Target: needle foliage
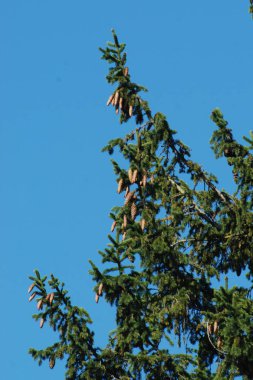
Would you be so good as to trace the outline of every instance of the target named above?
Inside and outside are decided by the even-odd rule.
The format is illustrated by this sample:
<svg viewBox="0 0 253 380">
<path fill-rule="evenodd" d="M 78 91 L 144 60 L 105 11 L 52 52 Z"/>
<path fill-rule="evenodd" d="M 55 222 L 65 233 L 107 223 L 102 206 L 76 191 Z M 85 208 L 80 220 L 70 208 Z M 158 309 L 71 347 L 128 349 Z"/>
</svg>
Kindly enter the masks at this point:
<svg viewBox="0 0 253 380">
<path fill-rule="evenodd" d="M 217 178 L 204 170 L 200 164 L 192 160 L 189 148 L 177 138 L 176 132 L 171 129 L 165 115 L 159 112 L 153 113 L 148 103 L 143 97 L 144 87 L 132 81 L 127 63 L 125 44 L 119 42 L 117 35 L 113 32 L 113 40 L 101 51 L 102 57 L 109 65 L 107 81 L 115 87 L 107 103 L 116 111 L 122 126 L 129 121 L 136 126 L 131 132 L 111 140 L 103 149 L 111 155 L 116 179 L 115 189 L 119 194 L 119 204 L 113 208 L 110 214 L 112 225 L 108 246 L 100 253 L 102 266 L 98 267 L 92 262 L 90 272 L 95 282 L 96 303 L 101 296 L 111 305 L 116 305 L 115 330 L 108 335 L 108 344 L 104 347 L 95 347 L 90 315 L 83 308 L 73 305 L 62 283 L 52 275 L 49 279 L 41 276 L 37 269 L 31 278 L 30 300 L 36 299 L 38 312 L 32 317 L 39 322 L 42 329 L 46 324 L 58 333 L 58 339 L 53 345 L 40 350 L 30 348 L 30 354 L 40 364 L 47 360 L 51 369 L 57 361 L 66 358 L 66 379 L 150 379 L 226 380 L 241 376 L 246 380 L 253 380 L 253 304 L 251 296 L 253 269 L 253 210 L 253 134 L 244 138 L 245 144 L 238 143 L 219 109 L 215 109 L 211 115 L 215 127 L 211 140 L 211 146 L 216 158 L 226 157 L 228 168 L 233 174 L 236 190 L 233 194 L 220 189 Z M 227 282 L 219 288 L 214 287 L 214 280 L 235 274 L 247 277 L 248 287 L 237 286 L 229 287 Z M 119 155 L 125 159 L 117 162 Z"/>
</svg>

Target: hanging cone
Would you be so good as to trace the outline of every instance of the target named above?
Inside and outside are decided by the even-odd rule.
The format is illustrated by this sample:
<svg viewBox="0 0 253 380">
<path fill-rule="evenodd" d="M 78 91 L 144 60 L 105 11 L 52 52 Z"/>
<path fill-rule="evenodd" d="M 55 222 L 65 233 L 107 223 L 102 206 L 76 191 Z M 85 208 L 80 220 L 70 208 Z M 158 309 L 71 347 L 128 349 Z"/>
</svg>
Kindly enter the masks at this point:
<svg viewBox="0 0 253 380">
<path fill-rule="evenodd" d="M 102 282 L 99 286 L 98 291 L 98 295 L 101 296 L 103 291 L 103 284 Z"/>
<path fill-rule="evenodd" d="M 111 232 L 113 232 L 116 226 L 117 222 L 115 220 L 112 224 L 111 228 Z"/>
<path fill-rule="evenodd" d="M 120 193 L 121 193 L 121 192 L 123 188 L 123 183 L 124 185 L 123 180 L 122 178 L 121 178 L 118 183 L 118 185 L 117 192 Z"/>
<path fill-rule="evenodd" d="M 208 333 L 211 334 L 212 334 L 212 325 L 210 324 L 208 324 Z"/>
<path fill-rule="evenodd" d="M 99 295 L 97 293 L 95 296 L 95 302 L 98 303 L 99 299 Z"/>
<path fill-rule="evenodd" d="M 40 320 L 40 328 L 44 328 L 43 327 L 45 321 L 42 317 Z"/>
<path fill-rule="evenodd" d="M 141 219 L 140 224 L 142 232 L 143 231 L 144 231 L 145 226 L 146 222 L 145 219 Z"/>
<path fill-rule="evenodd" d="M 132 203 L 131 208 L 131 214 L 132 220 L 134 220 L 136 216 L 137 212 L 137 208 L 135 203 Z"/>
<path fill-rule="evenodd" d="M 124 241 L 126 237 L 126 232 L 124 232 L 122 236 L 122 241 Z"/>
<path fill-rule="evenodd" d="M 218 337 L 217 344 L 217 348 L 221 348 L 222 344 L 222 341 L 220 337 Z"/>
<path fill-rule="evenodd" d="M 117 115 L 119 113 L 119 109 L 117 105 L 115 111 Z"/>
<path fill-rule="evenodd" d="M 136 169 L 135 169 L 132 176 L 132 180 L 131 183 L 135 183 L 137 179 L 138 174 L 138 170 Z"/>
<path fill-rule="evenodd" d="M 33 300 L 37 294 L 35 291 L 29 298 L 29 302 Z"/>
<path fill-rule="evenodd" d="M 124 197 L 126 198 L 130 190 L 128 185 L 125 192 L 125 196 Z"/>
<path fill-rule="evenodd" d="M 145 187 L 147 182 L 147 176 L 148 175 L 144 174 L 142 179 L 142 183 L 143 187 Z"/>
<path fill-rule="evenodd" d="M 108 98 L 107 105 L 108 106 L 111 104 L 114 98 L 114 94 L 112 95 Z"/>
<path fill-rule="evenodd" d="M 28 293 L 30 293 L 33 289 L 35 287 L 35 283 L 33 283 L 33 285 L 32 283 L 28 289 Z"/>
<path fill-rule="evenodd" d="M 50 306 L 52 304 L 54 297 L 54 293 L 51 293 L 49 299 Z"/>
<path fill-rule="evenodd" d="M 50 292 L 48 295 L 47 293 L 46 300 L 47 301 L 49 301 L 51 294 Z"/>
<path fill-rule="evenodd" d="M 119 95 L 119 91 L 116 91 L 115 96 L 114 105 L 117 106 L 118 105 Z"/>
<path fill-rule="evenodd" d="M 128 173 L 128 177 L 130 182 L 132 183 L 132 179 L 133 173 L 131 168 L 129 168 Z"/>
<path fill-rule="evenodd" d="M 127 205 L 134 195 L 134 190 L 133 192 L 129 192 L 126 197 L 125 200 L 125 205 Z"/>
<path fill-rule="evenodd" d="M 53 358 L 51 358 L 49 362 L 49 365 L 50 369 L 53 369 L 55 365 L 55 359 Z"/>
<path fill-rule="evenodd" d="M 129 107 L 129 116 L 131 117 L 133 113 L 133 107 L 131 104 Z"/>
<path fill-rule="evenodd" d="M 127 217 L 128 216 L 124 215 L 123 220 L 123 228 L 126 228 L 127 224 Z"/>
<path fill-rule="evenodd" d="M 122 96 L 119 100 L 119 106 L 122 111 L 123 108 L 123 100 Z"/>
<path fill-rule="evenodd" d="M 125 67 L 123 70 L 123 75 L 126 76 L 128 75 L 129 71 L 128 67 Z"/>
<path fill-rule="evenodd" d="M 42 309 L 43 304 L 43 300 L 41 300 L 43 299 L 39 300 L 37 304 L 37 308 L 38 310 Z"/>
<path fill-rule="evenodd" d="M 214 323 L 213 331 L 215 335 L 216 334 L 218 330 L 218 323 L 217 319 Z"/>
</svg>

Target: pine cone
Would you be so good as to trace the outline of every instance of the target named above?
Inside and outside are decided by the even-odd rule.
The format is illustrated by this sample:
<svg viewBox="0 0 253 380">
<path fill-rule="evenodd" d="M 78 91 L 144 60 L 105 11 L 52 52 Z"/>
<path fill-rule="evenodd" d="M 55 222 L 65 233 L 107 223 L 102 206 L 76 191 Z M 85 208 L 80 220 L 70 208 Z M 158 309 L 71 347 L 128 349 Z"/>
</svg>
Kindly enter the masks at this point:
<svg viewBox="0 0 253 380">
<path fill-rule="evenodd" d="M 115 220 L 112 224 L 111 228 L 111 232 L 113 232 L 116 226 L 117 222 Z"/>
<path fill-rule="evenodd" d="M 43 299 L 39 300 L 37 304 L 37 308 L 38 310 L 42 309 L 43 304 L 43 300 L 41 300 Z"/>
<path fill-rule="evenodd" d="M 143 187 L 146 187 L 147 180 L 147 176 L 148 175 L 144 174 L 142 179 L 142 183 Z"/>
<path fill-rule="evenodd" d="M 130 190 L 128 185 L 125 192 L 125 198 L 126 198 Z"/>
<path fill-rule="evenodd" d="M 131 104 L 129 107 L 129 116 L 131 117 L 133 113 L 133 107 Z"/>
<path fill-rule="evenodd" d="M 33 289 L 35 287 L 35 283 L 32 283 L 28 289 L 28 293 L 30 293 Z"/>
<path fill-rule="evenodd" d="M 55 359 L 53 358 L 51 358 L 49 362 L 49 365 L 50 369 L 53 369 L 55 365 Z"/>
<path fill-rule="evenodd" d="M 126 197 L 125 200 L 125 205 L 127 205 L 134 195 L 134 191 L 130 192 L 129 192 Z"/>
<path fill-rule="evenodd" d="M 125 67 L 123 70 L 123 75 L 126 76 L 128 75 L 129 71 L 128 67 Z"/>
<path fill-rule="evenodd" d="M 122 111 L 123 108 L 123 98 L 121 97 L 119 101 L 119 106 Z"/>
<path fill-rule="evenodd" d="M 123 184 L 123 179 L 121 178 L 118 183 L 118 187 L 117 192 L 120 193 L 121 193 L 121 192 L 123 188 L 123 186 L 124 182 Z"/>
<path fill-rule="evenodd" d="M 115 111 L 117 115 L 119 113 L 119 109 L 117 105 Z"/>
<path fill-rule="evenodd" d="M 212 334 L 212 325 L 210 324 L 208 324 L 208 333 L 211 334 Z"/>
<path fill-rule="evenodd" d="M 112 102 L 114 98 L 114 94 L 113 94 L 108 98 L 107 105 L 108 107 Z"/>
<path fill-rule="evenodd" d="M 99 297 L 98 292 L 95 296 L 95 302 L 98 303 L 99 299 Z"/>
<path fill-rule="evenodd" d="M 116 91 L 115 96 L 114 105 L 117 106 L 119 98 L 119 91 Z"/>
<path fill-rule="evenodd" d="M 217 343 L 217 347 L 218 349 L 221 348 L 222 344 L 222 341 L 220 337 L 218 337 Z"/>
<path fill-rule="evenodd" d="M 218 330 L 218 322 L 217 319 L 214 323 L 213 330 L 214 334 L 216 334 Z"/>
<path fill-rule="evenodd" d="M 132 181 L 133 173 L 131 168 L 129 168 L 128 173 L 128 177 L 130 182 L 132 183 Z"/>
<path fill-rule="evenodd" d="M 50 292 L 48 295 L 47 293 L 46 300 L 47 301 L 49 301 L 51 294 Z"/>
<path fill-rule="evenodd" d="M 134 220 L 136 216 L 137 212 L 137 208 L 135 203 L 132 203 L 131 208 L 131 214 L 132 220 Z"/>
<path fill-rule="evenodd" d="M 102 282 L 99 286 L 98 291 L 98 295 L 101 296 L 103 291 L 103 284 Z"/>
<path fill-rule="evenodd" d="M 35 291 L 29 298 L 29 302 L 33 300 L 37 294 Z"/>
<path fill-rule="evenodd" d="M 123 228 L 126 228 L 127 224 L 127 217 L 128 216 L 124 215 L 123 220 Z"/>
<path fill-rule="evenodd" d="M 142 219 L 140 222 L 141 230 L 144 231 L 145 226 L 146 222 L 145 219 Z"/>
<path fill-rule="evenodd" d="M 135 183 L 137 179 L 138 174 L 138 170 L 136 169 L 135 169 L 132 176 L 132 180 L 131 183 Z"/>
<path fill-rule="evenodd" d="M 52 304 L 54 297 L 54 293 L 53 291 L 50 295 L 49 300 L 50 305 L 52 305 Z"/>
<path fill-rule="evenodd" d="M 126 231 L 125 231 L 122 236 L 122 241 L 124 241 L 126 237 Z"/>
<path fill-rule="evenodd" d="M 43 327 L 45 321 L 42 317 L 40 320 L 40 328 L 44 328 Z"/>
</svg>

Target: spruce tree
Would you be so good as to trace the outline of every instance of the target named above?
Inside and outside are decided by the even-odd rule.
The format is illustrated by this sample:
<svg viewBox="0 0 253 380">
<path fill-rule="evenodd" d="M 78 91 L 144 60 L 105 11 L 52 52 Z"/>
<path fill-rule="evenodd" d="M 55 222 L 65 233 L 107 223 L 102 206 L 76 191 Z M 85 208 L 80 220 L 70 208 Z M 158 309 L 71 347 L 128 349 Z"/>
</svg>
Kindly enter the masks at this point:
<svg viewBox="0 0 253 380">
<path fill-rule="evenodd" d="M 129 119 L 137 125 L 131 132 L 110 141 L 103 150 L 112 156 L 112 163 L 116 178 L 115 190 L 119 193 L 119 204 L 112 209 L 110 216 L 112 223 L 108 246 L 100 252 L 102 264 L 100 269 L 91 261 L 91 274 L 95 282 L 95 301 L 102 297 L 111 305 L 116 305 L 115 330 L 108 335 L 108 344 L 104 347 L 95 347 L 90 315 L 83 308 L 73 305 L 62 283 L 52 275 L 48 280 L 36 270 L 29 291 L 31 300 L 36 298 L 38 313 L 32 317 L 39 321 L 40 327 L 48 325 L 59 334 L 58 342 L 42 350 L 30 349 L 30 353 L 39 364 L 47 360 L 51 369 L 59 359 L 66 359 L 66 379 L 173 379 L 218 380 L 233 379 L 239 375 L 248 380 L 253 380 L 253 303 L 251 297 L 253 270 L 253 217 L 252 213 L 253 199 L 253 134 L 242 144 L 237 141 L 219 109 L 212 111 L 211 118 L 216 126 L 211 139 L 211 146 L 217 159 L 224 156 L 233 175 L 236 191 L 232 194 L 220 189 L 216 177 L 206 172 L 201 165 L 192 160 L 189 148 L 176 137 L 176 132 L 172 130 L 164 114 L 158 112 L 154 114 L 142 94 L 147 90 L 131 80 L 124 44 L 119 42 L 113 30 L 113 40 L 105 49 L 101 49 L 102 57 L 110 65 L 107 81 L 115 87 L 106 104 L 113 108 L 124 126 Z M 247 277 L 249 287 L 236 286 L 230 287 L 226 278 L 234 274 Z M 220 288 L 215 288 L 213 280 L 223 278 L 225 274 L 226 280 Z M 120 154 L 124 159 L 121 165 L 115 160 Z"/>
</svg>

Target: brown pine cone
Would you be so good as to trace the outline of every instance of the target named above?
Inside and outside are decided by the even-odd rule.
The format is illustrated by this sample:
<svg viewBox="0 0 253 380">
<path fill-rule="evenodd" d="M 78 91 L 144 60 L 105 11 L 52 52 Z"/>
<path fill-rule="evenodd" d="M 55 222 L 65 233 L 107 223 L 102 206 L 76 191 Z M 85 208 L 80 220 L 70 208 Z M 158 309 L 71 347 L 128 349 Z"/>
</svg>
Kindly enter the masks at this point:
<svg viewBox="0 0 253 380">
<path fill-rule="evenodd" d="M 125 205 L 127 205 L 134 195 L 134 191 L 130 192 L 129 192 L 126 197 L 125 200 Z"/>
<path fill-rule="evenodd" d="M 144 174 L 142 179 L 142 183 L 143 187 L 145 187 L 147 182 L 147 176 L 148 175 Z"/>
<path fill-rule="evenodd" d="M 208 333 L 211 334 L 212 334 L 212 325 L 210 324 L 208 324 Z"/>
<path fill-rule="evenodd" d="M 135 203 L 132 203 L 131 208 L 131 214 L 132 220 L 134 220 L 136 216 L 137 212 L 137 208 Z"/>
<path fill-rule="evenodd" d="M 37 294 L 35 291 L 29 298 L 29 302 L 33 300 Z"/>
<path fill-rule="evenodd" d="M 131 183 L 135 183 L 137 179 L 138 174 L 138 170 L 136 169 L 135 169 L 132 176 L 132 180 Z"/>
<path fill-rule="evenodd" d="M 130 190 L 128 185 L 125 192 L 125 198 L 126 198 Z"/>
<path fill-rule="evenodd" d="M 127 217 L 128 216 L 124 215 L 123 220 L 123 228 L 126 228 L 127 224 Z"/>
<path fill-rule="evenodd" d="M 107 105 L 108 107 L 112 102 L 114 98 L 114 94 L 113 94 L 108 98 Z"/>
<path fill-rule="evenodd" d="M 113 232 L 116 226 L 117 222 L 115 220 L 112 224 L 111 228 L 111 232 Z"/>
<path fill-rule="evenodd" d="M 129 107 L 129 116 L 131 117 L 133 113 L 133 107 L 131 104 Z"/>
<path fill-rule="evenodd" d="M 103 291 L 103 284 L 102 282 L 99 286 L 98 291 L 98 295 L 101 296 Z"/>
<path fill-rule="evenodd" d="M 50 369 L 53 369 L 55 365 L 55 359 L 53 358 L 51 358 L 49 362 L 49 365 Z"/>
<path fill-rule="evenodd" d="M 44 328 L 43 327 L 45 321 L 42 317 L 40 320 L 40 328 Z"/>
<path fill-rule="evenodd" d="M 217 343 L 217 347 L 218 349 L 221 348 L 222 344 L 222 341 L 220 337 L 218 337 Z"/>
<path fill-rule="evenodd" d="M 123 75 L 126 76 L 128 75 L 129 71 L 128 67 L 125 67 L 123 70 Z"/>
<path fill-rule="evenodd" d="M 145 219 L 141 219 L 140 224 L 142 231 L 144 231 L 146 222 Z"/>
<path fill-rule="evenodd" d="M 98 292 L 95 296 L 95 302 L 98 303 L 99 299 L 99 297 Z"/>
<path fill-rule="evenodd" d="M 49 300 L 50 305 L 52 305 L 52 303 L 54 298 L 54 294 L 53 291 L 50 295 Z"/>
<path fill-rule="evenodd" d="M 39 300 L 37 304 L 37 308 L 38 310 L 42 309 L 43 304 L 43 300 L 41 300 L 43 299 Z"/>
<path fill-rule="evenodd" d="M 133 173 L 131 168 L 129 168 L 128 173 L 128 177 L 130 182 L 132 183 L 132 179 Z"/>
<path fill-rule="evenodd" d="M 28 291 L 29 294 L 33 289 L 35 287 L 35 283 L 33 283 L 29 286 Z"/>
<path fill-rule="evenodd" d="M 119 91 L 116 91 L 115 96 L 114 105 L 117 106 L 118 105 L 119 95 Z"/>
<path fill-rule="evenodd" d="M 214 334 L 216 334 L 218 330 L 218 322 L 217 319 L 214 323 L 213 330 Z"/>
<path fill-rule="evenodd" d="M 123 189 L 123 184 L 124 186 L 123 179 L 121 178 L 118 183 L 118 185 L 117 192 L 120 193 L 121 193 L 121 192 Z"/>
</svg>

